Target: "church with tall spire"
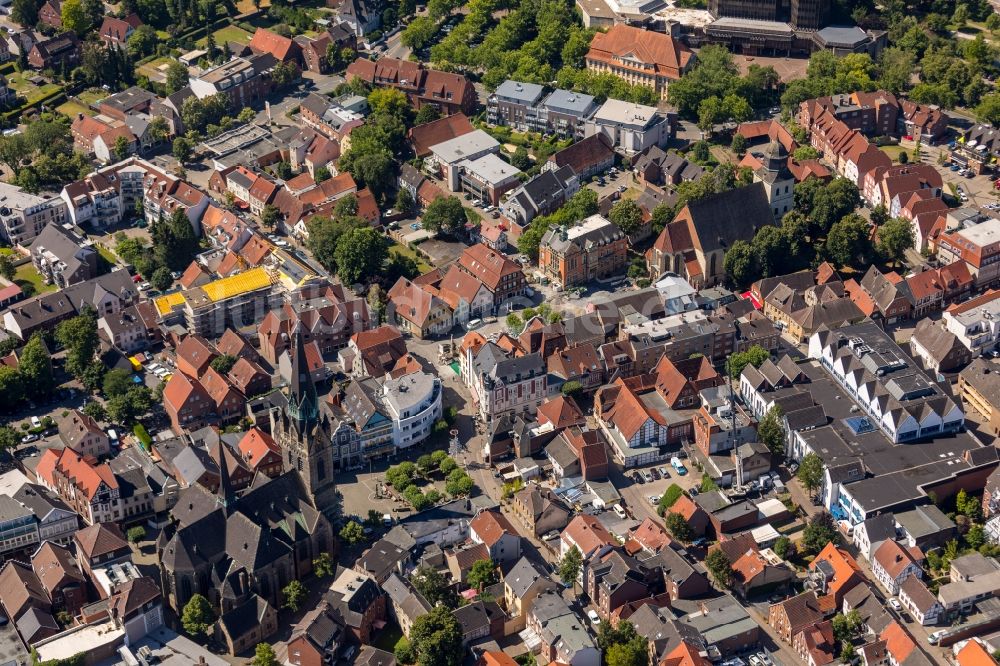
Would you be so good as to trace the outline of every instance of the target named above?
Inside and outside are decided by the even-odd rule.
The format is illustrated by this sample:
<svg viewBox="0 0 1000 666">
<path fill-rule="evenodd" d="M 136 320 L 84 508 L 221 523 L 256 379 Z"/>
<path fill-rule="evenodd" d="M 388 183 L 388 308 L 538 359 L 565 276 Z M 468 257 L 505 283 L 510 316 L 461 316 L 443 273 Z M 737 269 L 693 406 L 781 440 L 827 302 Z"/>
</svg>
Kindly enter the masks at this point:
<svg viewBox="0 0 1000 666">
<path fill-rule="evenodd" d="M 271 433 L 280 448 L 284 470 L 297 472 L 301 476 L 304 486 L 320 510 L 326 509 L 325 494 L 332 493 L 334 486 L 336 445 L 331 441 L 329 417 L 325 411 L 321 413 L 316 388 L 310 371 L 300 324 L 294 329 L 289 350 L 291 369 L 286 408 L 273 410 L 271 414 Z"/>
</svg>

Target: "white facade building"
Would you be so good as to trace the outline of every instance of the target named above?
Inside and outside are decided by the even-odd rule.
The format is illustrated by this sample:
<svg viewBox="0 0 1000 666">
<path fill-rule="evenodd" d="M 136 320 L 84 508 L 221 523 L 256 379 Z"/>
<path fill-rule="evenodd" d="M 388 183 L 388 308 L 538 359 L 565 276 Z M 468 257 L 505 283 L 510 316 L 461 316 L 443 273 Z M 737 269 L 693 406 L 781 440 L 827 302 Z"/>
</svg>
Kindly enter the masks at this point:
<svg viewBox="0 0 1000 666">
<path fill-rule="evenodd" d="M 393 439 L 397 448 L 407 448 L 421 442 L 431 434 L 434 424 L 441 416 L 441 379 L 423 372 L 417 372 L 386 380 L 382 387 L 382 395 L 387 414 L 393 420 Z"/>
</svg>

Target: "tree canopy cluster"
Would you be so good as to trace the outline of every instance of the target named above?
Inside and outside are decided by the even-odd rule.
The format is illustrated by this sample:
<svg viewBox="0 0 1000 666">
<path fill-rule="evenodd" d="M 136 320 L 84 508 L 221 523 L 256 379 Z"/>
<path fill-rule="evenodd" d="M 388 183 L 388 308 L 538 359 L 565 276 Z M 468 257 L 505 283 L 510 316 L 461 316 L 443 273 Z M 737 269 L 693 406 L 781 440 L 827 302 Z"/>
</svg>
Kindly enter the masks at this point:
<svg viewBox="0 0 1000 666">
<path fill-rule="evenodd" d="M 24 133 L 0 136 L 0 162 L 9 167 L 14 174 L 13 183 L 34 194 L 45 188 L 61 188 L 64 183 L 78 179 L 90 172 L 92 167 L 84 154 L 73 151 L 73 141 L 70 131 L 68 118 L 59 114 L 45 114 L 38 120 L 27 124 Z"/>
<path fill-rule="evenodd" d="M 54 387 L 52 364 L 49 352 L 41 333 L 35 333 L 24 346 L 19 355 L 18 367 L 14 368 L 4 365 L 0 366 L 0 410 L 7 412 L 17 410 L 25 400 L 48 398 Z"/>
<path fill-rule="evenodd" d="M 711 120 L 704 129 L 710 129 L 712 124 L 730 121 L 741 122 L 752 118 L 752 109 L 772 104 L 778 91 L 779 78 L 774 68 L 751 65 L 747 74 L 741 76 L 732 56 L 724 46 L 710 45 L 700 49 L 694 66 L 677 81 L 672 82 L 668 90 L 669 101 L 677 107 L 680 114 L 688 119 L 698 120 L 701 127 L 703 120 Z"/>
</svg>

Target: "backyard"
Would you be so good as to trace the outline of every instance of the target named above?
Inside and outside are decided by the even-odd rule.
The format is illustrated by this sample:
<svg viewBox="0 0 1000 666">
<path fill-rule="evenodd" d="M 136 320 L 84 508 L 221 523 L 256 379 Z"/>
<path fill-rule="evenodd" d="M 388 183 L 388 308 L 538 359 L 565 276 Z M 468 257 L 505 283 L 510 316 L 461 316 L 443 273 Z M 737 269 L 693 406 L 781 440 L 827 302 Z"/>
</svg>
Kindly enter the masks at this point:
<svg viewBox="0 0 1000 666">
<path fill-rule="evenodd" d="M 76 96 L 82 103 L 88 105 L 97 103 L 110 95 L 110 93 L 100 88 L 88 88 L 80 93 Z"/>
<path fill-rule="evenodd" d="M 235 25 L 229 25 L 214 32 L 214 37 L 217 45 L 221 45 L 231 41 L 246 45 L 252 38 L 251 34 Z M 207 38 L 202 38 L 194 42 L 198 48 L 204 48 L 207 44 Z"/>
<path fill-rule="evenodd" d="M 31 263 L 27 263 L 17 268 L 14 278 L 14 282 L 26 292 L 26 295 L 56 291 L 56 285 L 46 284 L 41 276 Z"/>
<path fill-rule="evenodd" d="M 8 86 L 14 90 L 30 104 L 45 98 L 54 93 L 60 91 L 60 86 L 55 84 L 46 82 L 33 72 L 13 72 L 7 76 Z M 39 82 L 34 82 L 29 79 L 35 79 Z"/>
<path fill-rule="evenodd" d="M 137 68 L 137 73 L 144 75 L 152 81 L 158 83 L 164 83 L 166 79 L 165 71 L 172 59 L 169 57 L 164 56 L 143 64 Z"/>
<path fill-rule="evenodd" d="M 87 106 L 76 101 L 72 100 L 68 100 L 56 107 L 56 111 L 70 118 L 74 118 L 79 114 L 91 116 L 95 115 L 95 112 Z"/>
<path fill-rule="evenodd" d="M 416 253 L 412 248 L 396 243 L 389 248 L 390 253 L 396 255 L 401 255 L 410 257 L 416 261 L 419 270 L 421 274 L 431 271 L 433 268 L 424 258 Z"/>
</svg>

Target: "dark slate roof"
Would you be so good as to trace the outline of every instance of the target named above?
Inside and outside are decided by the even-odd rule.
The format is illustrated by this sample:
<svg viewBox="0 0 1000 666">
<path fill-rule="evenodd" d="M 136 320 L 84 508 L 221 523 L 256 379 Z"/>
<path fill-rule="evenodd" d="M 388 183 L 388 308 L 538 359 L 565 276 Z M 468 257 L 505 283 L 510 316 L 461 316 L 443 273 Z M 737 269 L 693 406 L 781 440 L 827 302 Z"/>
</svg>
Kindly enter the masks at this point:
<svg viewBox="0 0 1000 666">
<path fill-rule="evenodd" d="M 702 250 L 708 252 L 728 248 L 737 240 L 751 241 L 757 229 L 774 224 L 774 219 L 762 182 L 708 196 L 688 203 L 687 207 Z"/>
<path fill-rule="evenodd" d="M 228 635 L 235 640 L 247 634 L 256 627 L 260 626 L 269 607 L 268 602 L 255 594 L 247 600 L 221 616 L 220 621 Z"/>
</svg>

